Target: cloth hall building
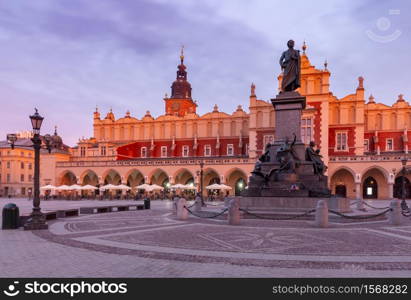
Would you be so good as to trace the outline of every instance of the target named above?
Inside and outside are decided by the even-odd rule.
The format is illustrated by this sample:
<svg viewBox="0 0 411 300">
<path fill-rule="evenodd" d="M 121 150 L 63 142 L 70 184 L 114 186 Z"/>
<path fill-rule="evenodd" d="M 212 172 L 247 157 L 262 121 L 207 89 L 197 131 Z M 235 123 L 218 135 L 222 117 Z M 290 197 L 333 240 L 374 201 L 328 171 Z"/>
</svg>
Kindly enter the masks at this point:
<svg viewBox="0 0 411 300">
<path fill-rule="evenodd" d="M 252 83 L 248 101 L 236 107 L 232 113 L 221 112 L 215 104 L 213 111 L 202 115 L 197 114 L 197 103 L 192 97 L 192 89 L 187 77 L 187 71 L 182 53 L 176 78 L 171 87 L 171 95 L 164 98 L 165 111 L 163 115 L 156 117 L 147 112 L 143 117 L 135 117 L 128 112 L 117 118 L 111 110 L 103 116 L 97 109 L 93 115 L 93 137 L 79 140 L 78 144 L 65 153 L 42 153 L 41 184 L 82 184 L 101 185 L 109 183 L 135 186 L 144 182 L 162 185 L 181 183 L 192 183 L 199 186 L 200 176 L 200 163 L 203 162 L 203 186 L 218 182 L 232 186 L 231 194 L 237 194 L 246 186 L 249 173 L 253 170 L 257 157 L 261 155 L 266 143 L 274 141 L 275 114 L 270 99 L 257 99 L 256 86 Z M 302 115 L 302 140 L 308 144 L 312 139 L 316 142 L 328 167 L 327 173 L 330 187 L 333 193 L 352 198 L 367 198 L 388 199 L 398 195 L 401 189 L 401 158 L 408 155 L 411 144 L 411 107 L 401 94 L 391 106 L 379 103 L 364 89 L 364 79 L 360 76 L 351 93 L 340 99 L 332 94 L 329 82 L 331 74 L 326 63 L 320 69 L 310 64 L 304 44 L 301 56 L 301 86 L 298 91 L 307 98 L 307 105 Z M 410 194 L 410 181 L 406 178 L 407 198 Z M 8 176 L 2 176 L 1 186 L 5 184 L 4 179 Z M 281 83 L 281 73 L 277 79 Z"/>
</svg>

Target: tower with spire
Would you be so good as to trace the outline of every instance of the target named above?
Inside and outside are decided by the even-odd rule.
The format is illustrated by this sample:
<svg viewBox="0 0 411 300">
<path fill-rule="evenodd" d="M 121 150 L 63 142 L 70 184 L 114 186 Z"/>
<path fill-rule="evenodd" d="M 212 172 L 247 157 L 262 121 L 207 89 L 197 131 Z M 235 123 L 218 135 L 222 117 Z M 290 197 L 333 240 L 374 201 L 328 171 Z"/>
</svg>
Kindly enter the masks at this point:
<svg viewBox="0 0 411 300">
<path fill-rule="evenodd" d="M 171 94 L 170 98 L 165 97 L 164 99 L 165 101 L 166 107 L 165 107 L 167 115 L 175 115 L 181 117 L 189 113 L 195 113 L 197 105 L 191 97 L 191 84 L 187 80 L 187 74 L 186 67 L 184 64 L 184 45 L 181 49 L 180 59 L 180 63 L 178 67 L 176 79 L 172 84 L 171 89 Z"/>
</svg>

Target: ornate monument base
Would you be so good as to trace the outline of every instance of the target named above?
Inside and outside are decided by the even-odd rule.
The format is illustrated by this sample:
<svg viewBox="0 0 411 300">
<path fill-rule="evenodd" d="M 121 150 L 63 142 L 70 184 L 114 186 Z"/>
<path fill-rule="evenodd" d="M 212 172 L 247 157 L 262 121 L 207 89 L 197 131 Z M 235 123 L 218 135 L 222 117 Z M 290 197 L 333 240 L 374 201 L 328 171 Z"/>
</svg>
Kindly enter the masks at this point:
<svg viewBox="0 0 411 300">
<path fill-rule="evenodd" d="M 275 143 L 266 145 L 265 153 L 258 159 L 249 179 L 248 187 L 240 196 L 240 208 L 256 211 L 273 210 L 303 211 L 315 208 L 318 200 L 322 199 L 327 201 L 329 208 L 342 212 L 350 211 L 348 199 L 332 197 L 327 184 L 327 177 L 323 174 L 326 168 L 322 161 L 318 150 L 314 150 L 314 143 L 307 148 L 301 140 L 301 111 L 305 108 L 306 98 L 294 91 L 281 93 L 271 100 L 275 111 Z"/>
</svg>

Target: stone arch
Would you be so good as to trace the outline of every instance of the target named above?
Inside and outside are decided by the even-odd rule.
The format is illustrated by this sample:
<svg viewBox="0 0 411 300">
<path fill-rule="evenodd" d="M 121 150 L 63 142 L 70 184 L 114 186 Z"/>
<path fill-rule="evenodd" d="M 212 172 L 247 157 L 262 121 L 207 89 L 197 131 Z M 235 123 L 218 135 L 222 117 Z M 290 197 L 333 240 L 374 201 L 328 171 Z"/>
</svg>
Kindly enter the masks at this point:
<svg viewBox="0 0 411 300">
<path fill-rule="evenodd" d="M 402 199 L 402 194 L 403 186 L 402 181 L 403 175 L 401 171 L 397 173 L 394 181 L 393 192 L 393 197 L 395 198 Z M 405 188 L 405 198 L 410 200 L 411 196 L 411 174 L 405 174 L 404 178 Z"/>
<path fill-rule="evenodd" d="M 194 175 L 192 172 L 185 168 L 180 168 L 173 174 L 174 182 L 175 184 L 179 183 L 181 184 L 185 184 L 194 183 Z"/>
<path fill-rule="evenodd" d="M 154 170 L 153 170 L 148 177 L 149 182 L 147 183 L 151 184 L 155 184 L 166 187 L 169 181 L 169 177 L 168 174 L 162 169 L 158 168 Z"/>
<path fill-rule="evenodd" d="M 109 184 L 117 185 L 121 184 L 121 176 L 119 172 L 113 169 L 110 169 L 104 172 L 102 177 L 104 185 Z"/>
<path fill-rule="evenodd" d="M 80 179 L 79 183 L 82 185 L 90 185 L 97 186 L 99 183 L 99 181 L 97 173 L 90 169 L 89 169 L 85 171 L 80 175 Z"/>
<path fill-rule="evenodd" d="M 346 167 L 339 167 L 330 177 L 330 188 L 332 193 L 342 197 L 355 198 L 355 174 L 350 168 Z"/>
<path fill-rule="evenodd" d="M 240 195 L 241 191 L 242 191 L 246 188 L 247 184 L 247 177 L 246 173 L 242 170 L 238 168 L 233 168 L 226 172 L 224 176 L 226 181 L 226 184 L 232 188 L 233 189 L 228 192 L 233 195 Z"/>
<path fill-rule="evenodd" d="M 371 198 L 388 199 L 389 195 L 388 182 L 388 172 L 381 167 L 377 166 L 373 166 L 368 168 L 363 172 L 362 177 L 362 193 L 364 198 Z"/>
<path fill-rule="evenodd" d="M 203 172 L 203 182 L 204 188 L 209 185 L 215 183 L 220 183 L 220 176 L 218 172 L 215 169 L 211 168 L 206 168 Z"/>
<path fill-rule="evenodd" d="M 144 183 L 145 180 L 144 177 L 143 173 L 137 169 L 132 169 L 128 171 L 125 176 L 126 184 L 131 187 L 134 187 Z"/>
<path fill-rule="evenodd" d="M 57 181 L 58 185 L 72 185 L 77 183 L 77 178 L 75 174 L 70 170 L 66 170 L 62 172 L 61 172 L 59 176 Z"/>
</svg>

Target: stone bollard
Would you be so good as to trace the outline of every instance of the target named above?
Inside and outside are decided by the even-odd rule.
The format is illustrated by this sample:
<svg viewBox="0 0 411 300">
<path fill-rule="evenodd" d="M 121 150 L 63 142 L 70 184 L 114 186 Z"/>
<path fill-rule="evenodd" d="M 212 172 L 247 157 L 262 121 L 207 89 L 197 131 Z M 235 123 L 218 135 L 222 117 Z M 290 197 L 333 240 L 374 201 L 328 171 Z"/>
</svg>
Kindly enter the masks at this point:
<svg viewBox="0 0 411 300">
<path fill-rule="evenodd" d="M 392 200 L 390 203 L 390 207 L 392 210 L 387 214 L 389 214 L 388 219 L 390 225 L 401 225 L 402 221 L 402 218 L 400 200 L 395 199 L 397 200 Z"/>
<path fill-rule="evenodd" d="M 186 200 L 184 198 L 180 198 L 177 202 L 177 219 L 180 220 L 184 220 L 188 219 L 188 212 L 186 208 L 185 209 L 186 204 Z"/>
<path fill-rule="evenodd" d="M 201 197 L 196 197 L 195 200 L 194 207 L 194 211 L 196 212 L 200 212 L 202 208 L 202 202 Z"/>
<path fill-rule="evenodd" d="M 231 225 L 239 225 L 240 223 L 241 218 L 240 215 L 240 211 L 239 209 L 240 207 L 238 198 L 234 198 L 230 200 L 228 207 L 228 224 Z"/>
<path fill-rule="evenodd" d="M 177 213 L 177 205 L 178 201 L 180 198 L 176 196 L 176 198 L 175 196 L 172 200 L 173 212 L 176 213 Z"/>
<path fill-rule="evenodd" d="M 317 227 L 324 228 L 328 227 L 329 216 L 328 211 L 328 206 L 326 200 L 319 200 L 317 203 L 315 214 L 315 226 Z"/>
<path fill-rule="evenodd" d="M 224 197 L 224 207 L 229 207 L 230 201 L 233 199 L 230 197 L 226 197 L 228 196 Z"/>
</svg>

